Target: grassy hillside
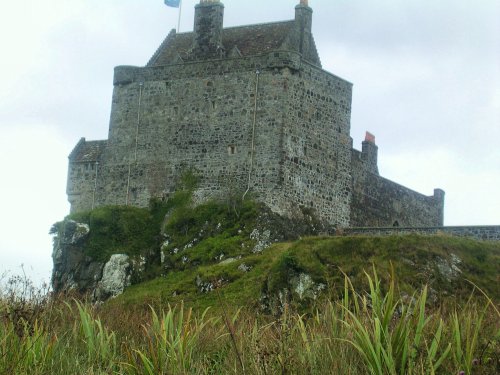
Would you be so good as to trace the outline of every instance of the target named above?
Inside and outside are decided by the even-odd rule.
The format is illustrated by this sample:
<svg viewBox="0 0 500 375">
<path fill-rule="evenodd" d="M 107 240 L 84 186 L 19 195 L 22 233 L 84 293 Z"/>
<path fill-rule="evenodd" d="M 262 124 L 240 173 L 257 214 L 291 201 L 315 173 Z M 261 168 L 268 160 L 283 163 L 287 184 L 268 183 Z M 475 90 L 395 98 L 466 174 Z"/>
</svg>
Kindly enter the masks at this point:
<svg viewBox="0 0 500 375">
<path fill-rule="evenodd" d="M 456 304 L 446 303 L 438 308 L 428 304 L 429 290 L 425 287 L 409 296 L 399 292 L 394 281 L 385 283 L 375 273 L 364 277 L 369 286 L 365 291 L 355 289 L 349 278 L 345 277 L 343 287 L 339 287 L 342 299 L 319 302 L 312 314 L 300 314 L 287 304 L 278 315 L 270 316 L 253 309 L 240 310 L 220 309 L 228 300 L 221 298 L 214 302 L 219 308 L 204 311 L 187 309 L 182 302 L 173 307 L 167 305 L 143 308 L 143 299 L 133 305 L 120 305 L 115 302 L 99 306 L 69 298 L 61 299 L 45 296 L 30 299 L 30 285 L 15 283 L 9 287 L 22 290 L 24 294 L 11 294 L 0 285 L 0 374 L 54 374 L 145 374 L 305 374 L 400 375 L 449 374 L 484 375 L 497 373 L 500 368 L 500 313 L 491 300 L 479 296 Z M 157 292 L 162 285 L 149 283 L 150 292 Z M 229 287 L 240 299 L 243 292 L 234 290 L 235 282 Z M 282 249 L 282 254 L 294 251 L 291 247 Z M 140 298 L 137 289 L 128 295 Z M 251 286 L 238 284 L 243 288 Z"/>
<path fill-rule="evenodd" d="M 137 268 L 132 267 L 132 284 L 123 294 L 97 305 L 66 296 L 33 294 L 20 280 L 0 286 L 0 374 L 328 374 L 494 374 L 500 370 L 499 282 L 500 266 L 500 244 L 445 236 L 337 237 L 318 236 L 324 229 L 309 211 L 301 210 L 293 220 L 281 218 L 252 201 L 209 202 L 195 207 L 190 204 L 192 191 L 187 182 L 167 203 L 154 202 L 149 209 L 125 207 L 104 207 L 68 218 L 83 223 L 77 236 L 66 233 L 64 221 L 53 226 L 60 252 L 68 251 L 63 263 L 77 266 L 74 275 L 86 274 L 78 267 L 103 265 L 115 252 L 128 255 Z"/>
<path fill-rule="evenodd" d="M 394 271 L 401 292 L 409 295 L 425 285 L 429 286 L 429 302 L 437 304 L 446 299 L 466 299 L 476 284 L 496 302 L 500 301 L 500 242 L 487 242 L 447 236 L 429 236 L 411 235 L 384 237 L 333 237 L 317 236 L 326 229 L 315 219 L 313 211 L 299 210 L 295 219 L 286 219 L 271 212 L 265 207 L 251 200 L 242 201 L 236 197 L 229 197 L 224 201 L 211 201 L 195 206 L 191 203 L 196 180 L 193 174 L 187 173 L 182 179 L 179 189 L 166 203 L 156 201 L 147 209 L 131 207 L 101 207 L 89 212 L 71 215 L 69 219 L 87 224 L 90 229 L 88 236 L 76 245 L 87 260 L 105 263 L 113 253 L 128 254 L 135 265 L 145 264 L 132 270 L 132 284 L 123 295 L 109 302 L 113 305 L 175 304 L 182 301 L 191 306 L 202 308 L 216 305 L 215 300 L 222 297 L 230 306 L 244 306 L 275 314 L 280 312 L 286 304 L 302 310 L 312 309 L 318 301 L 339 298 L 346 274 L 358 290 L 368 290 L 365 273 L 371 271 L 374 265 L 383 281 L 387 281 Z M 63 238 L 64 221 L 55 225 L 53 231 Z"/>
<path fill-rule="evenodd" d="M 317 300 L 339 298 L 344 284 L 344 273 L 349 276 L 356 288 L 366 290 L 368 286 L 364 272 L 370 273 L 374 264 L 382 279 L 388 280 L 393 267 L 401 291 L 408 294 L 428 284 L 430 292 L 430 301 L 435 303 L 450 298 L 466 299 L 476 284 L 495 301 L 500 301 L 498 278 L 500 271 L 500 244 L 443 236 L 431 236 L 407 235 L 386 237 L 309 237 L 293 242 L 275 244 L 261 253 L 243 256 L 228 263 L 205 264 L 181 270 L 173 270 L 158 278 L 129 288 L 123 295 L 110 302 L 111 304 L 176 303 L 182 300 L 195 307 L 217 306 L 217 295 L 211 289 L 216 289 L 230 305 L 275 309 L 277 306 L 262 306 L 262 298 L 272 298 L 284 290 L 288 295 L 287 302 L 305 309 Z M 303 293 L 296 292 L 302 274 L 310 284 Z"/>
</svg>

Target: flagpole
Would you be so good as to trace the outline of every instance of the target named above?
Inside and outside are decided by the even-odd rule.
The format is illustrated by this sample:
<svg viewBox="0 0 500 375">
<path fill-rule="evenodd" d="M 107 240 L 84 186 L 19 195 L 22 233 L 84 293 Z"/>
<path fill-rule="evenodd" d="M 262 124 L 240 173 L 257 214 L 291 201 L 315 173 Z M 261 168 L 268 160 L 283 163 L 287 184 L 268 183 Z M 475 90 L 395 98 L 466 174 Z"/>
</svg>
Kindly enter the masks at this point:
<svg viewBox="0 0 500 375">
<path fill-rule="evenodd" d="M 182 0 L 180 0 L 179 6 L 179 10 L 178 21 L 177 33 L 180 33 L 180 24 L 181 20 L 182 4 Z"/>
</svg>

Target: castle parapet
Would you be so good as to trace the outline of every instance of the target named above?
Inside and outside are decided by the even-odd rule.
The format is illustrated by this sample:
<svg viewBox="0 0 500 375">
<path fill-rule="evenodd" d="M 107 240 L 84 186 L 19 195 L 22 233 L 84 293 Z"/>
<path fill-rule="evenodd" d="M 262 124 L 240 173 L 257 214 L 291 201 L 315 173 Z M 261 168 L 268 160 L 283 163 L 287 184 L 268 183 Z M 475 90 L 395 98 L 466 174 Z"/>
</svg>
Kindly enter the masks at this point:
<svg viewBox="0 0 500 375">
<path fill-rule="evenodd" d="M 114 77 L 113 82 L 114 86 L 125 85 L 135 82 L 142 82 L 160 80 L 188 78 L 191 77 L 205 77 L 208 75 L 219 75 L 228 72 L 239 72 L 269 69 L 267 70 L 287 68 L 294 72 L 300 70 L 303 65 L 300 54 L 295 51 L 281 50 L 283 51 L 271 52 L 257 56 L 230 58 L 219 60 L 216 65 L 211 61 L 192 61 L 179 64 L 175 63 L 167 65 L 146 67 L 125 66 L 117 66 L 114 70 Z M 335 77 L 339 82 L 344 81 L 337 77 Z"/>
<path fill-rule="evenodd" d="M 116 85 L 122 85 L 129 84 L 135 81 L 138 75 L 140 75 L 143 68 L 132 66 L 118 66 L 114 68 L 114 78 L 113 83 L 116 87 Z"/>
</svg>

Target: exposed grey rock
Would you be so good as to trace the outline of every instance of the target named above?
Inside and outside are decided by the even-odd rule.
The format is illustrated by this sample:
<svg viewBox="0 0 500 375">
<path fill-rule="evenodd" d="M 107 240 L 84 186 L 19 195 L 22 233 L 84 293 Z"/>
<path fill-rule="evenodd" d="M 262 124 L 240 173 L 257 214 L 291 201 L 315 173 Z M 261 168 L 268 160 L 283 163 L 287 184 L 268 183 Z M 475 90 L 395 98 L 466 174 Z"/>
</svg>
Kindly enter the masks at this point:
<svg viewBox="0 0 500 375">
<path fill-rule="evenodd" d="M 252 251 L 254 253 L 260 253 L 271 245 L 271 241 L 270 240 L 271 234 L 270 230 L 266 229 L 262 231 L 262 234 L 257 228 L 255 229 L 254 229 L 250 235 L 251 239 L 256 241 L 256 243 Z"/>
<path fill-rule="evenodd" d="M 97 300 L 103 300 L 110 297 L 114 297 L 122 293 L 126 287 L 130 285 L 130 266 L 129 257 L 124 254 L 114 254 L 105 265 L 103 271 L 102 278 L 98 284 L 93 297 Z"/>
<path fill-rule="evenodd" d="M 461 262 L 460 258 L 454 254 L 451 254 L 449 261 L 443 258 L 438 258 L 436 265 L 440 273 L 450 282 L 458 277 L 462 271 L 458 266 Z"/>
<path fill-rule="evenodd" d="M 239 265 L 238 270 L 239 270 L 246 273 L 247 272 L 249 272 L 252 268 L 252 267 L 247 265 L 244 263 L 243 263 Z"/>
<path fill-rule="evenodd" d="M 213 290 L 214 289 L 214 285 L 213 283 L 204 281 L 199 275 L 197 275 L 195 281 L 196 284 L 200 292 L 205 293 L 207 293 Z"/>
<path fill-rule="evenodd" d="M 236 261 L 236 258 L 228 258 L 226 259 L 221 261 L 219 264 L 224 265 L 232 263 Z"/>
<path fill-rule="evenodd" d="M 88 225 L 83 223 L 79 223 L 73 220 L 65 220 L 62 224 L 62 229 L 59 234 L 56 238 L 59 244 L 68 245 L 75 245 L 85 238 L 90 232 L 90 229 Z"/>
<path fill-rule="evenodd" d="M 326 287 L 323 283 L 316 284 L 310 276 L 304 273 L 300 273 L 298 276 L 294 277 L 290 280 L 290 284 L 291 288 L 298 296 L 300 301 L 307 298 L 312 299 L 316 299 L 321 291 Z"/>
<path fill-rule="evenodd" d="M 53 289 L 56 293 L 68 291 L 76 291 L 81 293 L 85 293 L 95 289 L 97 283 L 102 277 L 103 264 L 92 259 L 84 254 L 81 244 L 90 232 L 89 226 L 72 220 L 66 220 L 61 225 L 60 229 L 55 235 L 53 241 L 53 252 L 52 254 L 54 266 L 52 276 L 52 285 Z"/>
<path fill-rule="evenodd" d="M 296 278 L 292 279 L 292 285 L 293 289 L 298 295 L 300 300 L 304 299 L 307 293 L 308 295 L 314 285 L 314 283 L 312 279 L 309 275 L 302 273 Z"/>
<path fill-rule="evenodd" d="M 203 280 L 199 275 L 197 275 L 195 281 L 196 285 L 201 293 L 207 293 L 212 291 L 217 288 L 228 282 L 224 278 L 220 278 L 211 282 Z"/>
<path fill-rule="evenodd" d="M 133 273 L 137 275 L 141 275 L 145 271 L 147 262 L 145 257 L 141 255 L 136 258 L 132 259 L 132 263 Z"/>
<path fill-rule="evenodd" d="M 63 260 L 63 253 L 61 243 L 57 242 L 59 243 L 54 243 L 53 248 L 52 257 L 54 266 L 61 264 Z"/>
<path fill-rule="evenodd" d="M 71 244 L 75 244 L 79 242 L 80 240 L 84 238 L 90 233 L 90 226 L 84 223 L 76 223 L 76 227 L 74 231 L 73 235 L 71 239 Z"/>
</svg>

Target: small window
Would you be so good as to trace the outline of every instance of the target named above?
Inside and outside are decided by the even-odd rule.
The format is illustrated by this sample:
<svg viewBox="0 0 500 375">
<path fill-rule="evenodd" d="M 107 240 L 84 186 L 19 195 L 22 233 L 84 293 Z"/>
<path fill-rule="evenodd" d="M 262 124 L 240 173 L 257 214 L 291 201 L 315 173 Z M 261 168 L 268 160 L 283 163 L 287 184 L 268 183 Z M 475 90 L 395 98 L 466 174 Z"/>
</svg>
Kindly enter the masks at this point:
<svg viewBox="0 0 500 375">
<path fill-rule="evenodd" d="M 235 155 L 236 153 L 236 146 L 232 145 L 229 145 L 228 148 L 228 154 L 231 155 Z"/>
<path fill-rule="evenodd" d="M 398 221 L 397 220 L 395 221 L 394 222 L 392 226 L 395 227 L 399 227 L 400 225 Z"/>
</svg>

